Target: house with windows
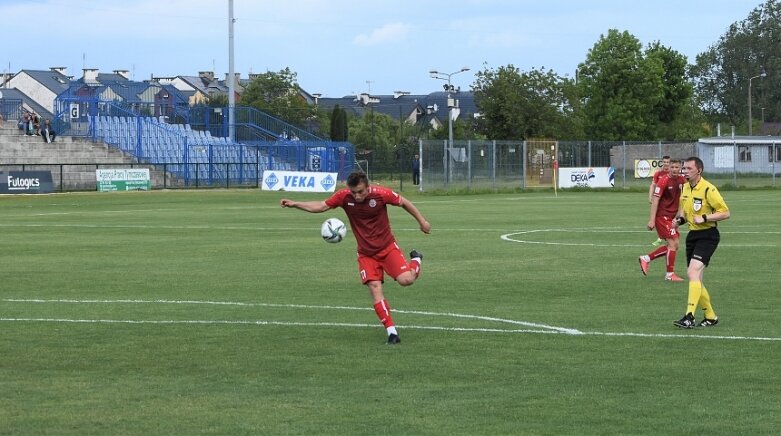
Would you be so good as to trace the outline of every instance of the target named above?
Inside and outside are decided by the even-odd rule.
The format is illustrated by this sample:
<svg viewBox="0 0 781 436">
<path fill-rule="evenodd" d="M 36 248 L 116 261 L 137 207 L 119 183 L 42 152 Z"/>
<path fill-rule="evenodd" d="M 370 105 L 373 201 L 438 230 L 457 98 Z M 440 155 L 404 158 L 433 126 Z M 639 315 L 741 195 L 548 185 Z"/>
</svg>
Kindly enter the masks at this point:
<svg viewBox="0 0 781 436">
<path fill-rule="evenodd" d="M 5 88 L 16 89 L 31 101 L 25 101 L 25 105 L 28 110 L 34 110 L 45 118 L 52 118 L 54 114 L 54 101 L 57 96 L 68 88 L 72 77 L 66 76 L 66 69 L 63 67 L 53 67 L 48 70 L 22 70 L 6 81 Z M 36 110 L 36 106 L 41 109 Z"/>
<path fill-rule="evenodd" d="M 316 104 L 321 107 L 330 110 L 338 104 L 352 116 L 361 118 L 366 113 L 371 111 L 384 114 L 395 120 L 403 120 L 409 124 L 423 127 L 427 125 L 435 129 L 448 126 L 448 92 L 436 92 L 424 95 L 411 95 L 406 92 L 399 92 L 389 95 L 370 95 L 366 93 L 338 98 L 316 98 Z M 454 105 L 453 112 L 454 121 L 479 116 L 472 92 L 450 92 L 450 103 Z"/>
<path fill-rule="evenodd" d="M 781 136 L 725 136 L 719 137 L 700 138 L 696 145 L 697 155 L 702 159 L 708 173 L 746 173 L 769 174 L 781 172 L 781 168 L 777 165 L 781 162 Z"/>
</svg>

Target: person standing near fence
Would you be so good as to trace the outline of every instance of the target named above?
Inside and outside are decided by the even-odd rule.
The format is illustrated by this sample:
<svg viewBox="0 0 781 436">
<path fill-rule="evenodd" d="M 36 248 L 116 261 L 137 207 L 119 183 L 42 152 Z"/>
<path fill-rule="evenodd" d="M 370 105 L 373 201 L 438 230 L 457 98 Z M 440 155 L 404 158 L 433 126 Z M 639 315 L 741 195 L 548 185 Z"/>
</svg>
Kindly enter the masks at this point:
<svg viewBox="0 0 781 436">
<path fill-rule="evenodd" d="M 688 222 L 689 230 L 686 240 L 687 271 L 689 286 L 686 314 L 679 320 L 674 322 L 675 326 L 688 329 L 696 326 L 694 314 L 698 305 L 702 308 L 704 317 L 698 326 L 703 327 L 715 326 L 719 321 L 711 302 L 710 295 L 703 283 L 703 274 L 720 241 L 720 235 L 717 223 L 730 218 L 730 210 L 716 187 L 702 177 L 704 165 L 702 160 L 696 156 L 685 159 L 684 175 L 688 183 L 684 184 L 678 213 L 675 220 L 678 225 Z"/>
<path fill-rule="evenodd" d="M 412 163 L 412 177 L 413 185 L 419 185 L 420 183 L 420 158 L 418 154 L 415 154 Z"/>
</svg>

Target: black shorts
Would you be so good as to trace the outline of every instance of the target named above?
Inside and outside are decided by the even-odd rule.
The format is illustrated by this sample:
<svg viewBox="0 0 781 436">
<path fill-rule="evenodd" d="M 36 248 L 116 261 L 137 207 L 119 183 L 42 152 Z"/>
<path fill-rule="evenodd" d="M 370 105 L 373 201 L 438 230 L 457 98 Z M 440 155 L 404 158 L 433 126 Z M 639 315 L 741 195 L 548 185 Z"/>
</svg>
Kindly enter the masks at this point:
<svg viewBox="0 0 781 436">
<path fill-rule="evenodd" d="M 686 240 L 686 248 L 687 266 L 693 258 L 699 260 L 707 267 L 711 257 L 717 248 L 720 241 L 720 234 L 717 228 L 713 227 L 708 229 L 695 231 L 689 231 Z"/>
</svg>

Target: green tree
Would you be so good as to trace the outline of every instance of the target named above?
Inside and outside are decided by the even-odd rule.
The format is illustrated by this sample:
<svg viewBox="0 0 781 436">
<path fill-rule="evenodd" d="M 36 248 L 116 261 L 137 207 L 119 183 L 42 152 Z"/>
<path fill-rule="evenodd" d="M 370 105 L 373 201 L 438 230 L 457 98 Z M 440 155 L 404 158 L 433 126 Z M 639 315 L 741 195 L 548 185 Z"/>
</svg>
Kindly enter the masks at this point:
<svg viewBox="0 0 781 436">
<path fill-rule="evenodd" d="M 301 127 L 311 125 L 313 120 L 317 118 L 317 110 L 308 104 L 302 96 L 296 80 L 297 74 L 286 68 L 277 72 L 268 72 L 261 74 L 248 85 L 242 96 L 242 104 L 254 107 L 259 110 L 292 124 Z"/>
<path fill-rule="evenodd" d="M 211 94 L 208 98 L 207 102 L 209 107 L 227 107 L 229 103 L 227 94 L 220 94 L 214 93 L 216 94 Z"/>
<path fill-rule="evenodd" d="M 765 119 L 777 120 L 781 115 L 781 89 L 775 85 L 781 78 L 781 2 L 777 0 L 769 0 L 751 11 L 746 19 L 733 23 L 719 40 L 704 52 L 698 55 L 691 69 L 691 75 L 695 84 L 696 101 L 712 122 L 722 121 L 737 126 L 743 131 L 747 131 L 749 81 L 752 86 L 752 108 L 753 114 L 761 113 L 760 108 L 764 108 Z M 762 117 L 754 115 L 753 119 L 756 123 Z M 766 77 L 758 77 L 764 70 Z"/>
<path fill-rule="evenodd" d="M 556 137 L 562 132 L 567 120 L 573 114 L 567 91 L 567 80 L 557 75 L 551 70 L 546 71 L 534 69 L 524 73 L 511 64 L 497 69 L 487 68 L 477 73 L 475 82 L 472 86 L 476 104 L 480 110 L 479 131 L 492 138 L 501 139 L 522 139 L 534 137 Z"/>
<path fill-rule="evenodd" d="M 656 132 L 658 116 L 655 109 L 662 104 L 665 95 L 663 83 L 664 68 L 662 56 L 656 55 L 644 57 L 640 42 L 628 32 L 610 29 L 607 36 L 603 35 L 588 53 L 586 61 L 579 66 L 578 73 L 580 92 L 585 98 L 583 105 L 584 130 L 588 137 L 610 140 L 640 140 L 653 138 Z"/>
<path fill-rule="evenodd" d="M 330 140 L 337 141 L 343 142 L 348 140 L 349 131 L 348 127 L 346 110 L 337 104 L 333 109 L 330 115 Z"/>
</svg>

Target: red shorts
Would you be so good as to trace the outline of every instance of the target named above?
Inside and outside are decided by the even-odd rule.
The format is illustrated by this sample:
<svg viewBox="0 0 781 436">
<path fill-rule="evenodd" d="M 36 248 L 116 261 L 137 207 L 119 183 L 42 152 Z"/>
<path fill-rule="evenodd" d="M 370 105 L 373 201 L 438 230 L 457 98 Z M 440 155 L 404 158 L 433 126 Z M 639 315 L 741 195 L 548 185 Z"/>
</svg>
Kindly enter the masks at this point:
<svg viewBox="0 0 781 436">
<path fill-rule="evenodd" d="M 363 284 L 373 281 L 379 281 L 384 282 L 384 272 L 395 279 L 403 273 L 411 270 L 406 259 L 397 244 L 393 243 L 373 256 L 366 256 L 358 253 L 358 262 L 361 279 Z"/>
<path fill-rule="evenodd" d="M 671 217 L 661 216 L 657 216 L 655 220 L 655 228 L 659 237 L 659 238 L 667 240 L 668 239 L 675 239 L 679 238 L 679 233 L 676 226 L 675 226 Z"/>
</svg>

